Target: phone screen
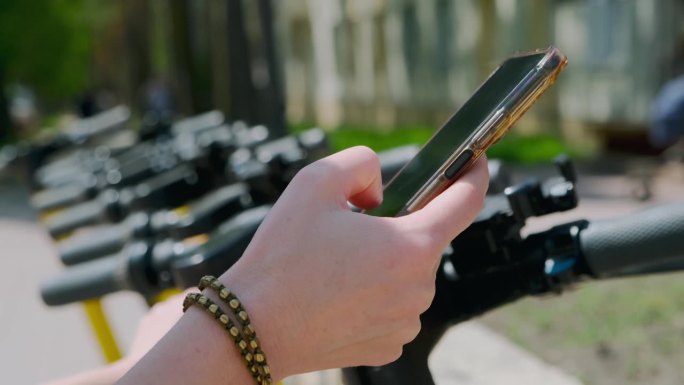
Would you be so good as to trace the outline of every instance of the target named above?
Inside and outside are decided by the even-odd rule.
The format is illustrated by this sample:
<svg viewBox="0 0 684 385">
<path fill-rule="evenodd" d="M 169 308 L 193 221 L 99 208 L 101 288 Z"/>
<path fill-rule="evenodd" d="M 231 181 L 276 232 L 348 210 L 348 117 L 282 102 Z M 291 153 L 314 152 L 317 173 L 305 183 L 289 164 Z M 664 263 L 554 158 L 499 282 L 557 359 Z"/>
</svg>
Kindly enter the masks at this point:
<svg viewBox="0 0 684 385">
<path fill-rule="evenodd" d="M 540 51 L 534 53 L 509 58 L 500 65 L 461 108 L 453 115 L 447 121 L 421 149 L 417 155 L 386 185 L 383 194 L 383 202 L 376 208 L 366 211 L 367 214 L 378 216 L 396 216 L 421 187 L 425 185 L 438 169 L 447 162 L 457 148 L 463 144 L 483 122 L 497 110 L 506 96 L 513 91 L 538 64 L 547 52 Z"/>
</svg>

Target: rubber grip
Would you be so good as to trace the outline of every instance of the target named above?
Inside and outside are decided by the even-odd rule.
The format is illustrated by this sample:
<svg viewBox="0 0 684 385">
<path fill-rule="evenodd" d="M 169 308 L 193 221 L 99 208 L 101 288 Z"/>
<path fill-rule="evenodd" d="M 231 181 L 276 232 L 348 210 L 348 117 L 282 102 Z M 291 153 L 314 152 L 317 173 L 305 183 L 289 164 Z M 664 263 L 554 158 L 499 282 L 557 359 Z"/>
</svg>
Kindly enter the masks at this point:
<svg viewBox="0 0 684 385">
<path fill-rule="evenodd" d="M 172 261 L 171 270 L 177 287 L 185 288 L 194 286 L 204 274 L 219 275 L 228 269 L 241 257 L 261 223 L 271 209 L 270 204 L 243 211 L 221 225 L 211 234 L 211 238 L 194 252 L 184 257 Z"/>
<path fill-rule="evenodd" d="M 204 113 L 179 120 L 173 123 L 170 129 L 172 135 L 177 136 L 184 134 L 195 134 L 205 129 L 216 127 L 222 125 L 225 120 L 224 114 L 220 111 L 216 110 L 212 110 Z"/>
<path fill-rule="evenodd" d="M 127 289 L 128 285 L 127 280 L 128 276 L 126 263 L 127 259 L 116 254 L 104 258 L 80 264 L 69 268 L 58 275 L 52 277 L 41 285 L 40 291 L 43 301 L 50 306 L 57 306 L 86 300 L 101 297 L 107 294 Z"/>
<path fill-rule="evenodd" d="M 34 193 L 31 198 L 31 204 L 37 211 L 44 211 L 66 206 L 70 205 L 87 198 L 87 188 L 80 183 L 73 183 L 62 186 L 47 189 Z"/>
<path fill-rule="evenodd" d="M 119 105 L 87 118 L 82 119 L 76 122 L 76 129 L 78 130 L 78 134 L 86 140 L 90 140 L 98 136 L 108 134 L 121 128 L 125 128 L 125 123 L 131 118 L 131 111 L 127 106 Z"/>
<path fill-rule="evenodd" d="M 93 229 L 88 229 L 85 233 L 76 235 L 59 242 L 58 247 L 58 251 L 61 261 L 66 265 L 72 265 L 82 263 L 114 253 L 123 248 L 132 233 L 131 229 L 126 226 L 126 223 L 114 225 L 107 225 Z"/>
<path fill-rule="evenodd" d="M 50 234 L 54 237 L 58 237 L 76 229 L 79 227 L 95 223 L 100 217 L 105 209 L 102 203 L 96 199 L 88 202 L 81 203 L 64 210 L 51 216 L 44 222 Z"/>
<path fill-rule="evenodd" d="M 607 220 L 593 221 L 580 234 L 580 243 L 585 260 L 591 273 L 598 277 L 606 277 L 620 275 L 622 271 L 644 265 L 649 265 L 680 256 L 684 256 L 684 202 L 677 202 L 658 206 L 624 216 Z"/>
</svg>

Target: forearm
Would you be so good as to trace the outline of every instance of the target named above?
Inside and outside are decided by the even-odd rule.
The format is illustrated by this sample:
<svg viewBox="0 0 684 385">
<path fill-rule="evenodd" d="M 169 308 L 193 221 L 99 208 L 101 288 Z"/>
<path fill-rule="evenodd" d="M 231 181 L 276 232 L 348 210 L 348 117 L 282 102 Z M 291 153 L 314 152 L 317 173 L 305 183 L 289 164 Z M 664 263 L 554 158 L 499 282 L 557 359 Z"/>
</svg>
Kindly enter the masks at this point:
<svg viewBox="0 0 684 385">
<path fill-rule="evenodd" d="M 120 380 L 119 384 L 185 384 L 192 383 L 246 385 L 254 382 L 251 377 L 242 359 L 229 336 L 216 322 L 199 308 L 191 307 L 169 333 Z"/>
<path fill-rule="evenodd" d="M 44 385 L 109 385 L 113 384 L 117 381 L 129 370 L 132 365 L 128 361 L 122 360 L 101 368 L 95 369 L 65 378 L 44 383 Z"/>
</svg>

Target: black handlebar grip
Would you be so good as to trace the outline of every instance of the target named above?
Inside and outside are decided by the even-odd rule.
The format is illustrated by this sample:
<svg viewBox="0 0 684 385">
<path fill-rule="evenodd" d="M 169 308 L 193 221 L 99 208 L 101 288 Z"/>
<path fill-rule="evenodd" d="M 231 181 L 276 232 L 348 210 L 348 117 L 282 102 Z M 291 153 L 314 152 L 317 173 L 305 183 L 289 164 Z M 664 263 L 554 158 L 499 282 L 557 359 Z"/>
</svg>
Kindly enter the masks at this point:
<svg viewBox="0 0 684 385">
<path fill-rule="evenodd" d="M 131 118 L 131 111 L 127 106 L 119 105 L 87 118 L 82 119 L 76 122 L 75 127 L 74 138 L 80 140 L 90 140 L 100 136 L 115 132 L 126 127 L 125 123 Z"/>
<path fill-rule="evenodd" d="M 171 269 L 174 281 L 177 287 L 185 288 L 194 286 L 203 275 L 219 275 L 232 266 L 242 255 L 262 222 L 270 210 L 271 205 L 265 205 L 246 210 L 220 225 L 208 241 L 186 257 L 172 260 Z"/>
<path fill-rule="evenodd" d="M 52 237 L 59 237 L 68 233 L 82 226 L 96 223 L 103 214 L 106 207 L 98 200 L 94 200 L 81 203 L 59 212 L 45 220 L 45 225 Z"/>
<path fill-rule="evenodd" d="M 124 247 L 132 232 L 125 223 L 114 225 L 107 225 L 100 228 L 93 229 L 83 234 L 79 234 L 59 242 L 58 247 L 58 251 L 61 261 L 66 265 L 73 265 L 89 261 L 116 252 Z"/>
<path fill-rule="evenodd" d="M 62 186 L 43 190 L 33 194 L 30 200 L 33 207 L 39 211 L 44 211 L 66 206 L 70 205 L 88 198 L 88 186 L 85 186 L 84 183 L 73 183 Z"/>
<path fill-rule="evenodd" d="M 658 206 L 639 212 L 616 218 L 591 222 L 586 229 L 580 233 L 580 243 L 585 260 L 590 271 L 595 277 L 607 277 L 621 275 L 622 271 L 671 259 L 680 256 L 684 256 L 684 202 L 677 202 Z"/>
<path fill-rule="evenodd" d="M 127 259 L 117 254 L 108 257 L 76 265 L 42 283 L 40 290 L 43 301 L 50 306 L 57 306 L 100 297 L 104 295 L 129 288 L 128 280 Z"/>
<path fill-rule="evenodd" d="M 212 110 L 201 114 L 185 118 L 177 121 L 172 124 L 170 130 L 173 136 L 178 136 L 184 134 L 195 134 L 203 130 L 219 126 L 223 124 L 225 120 L 224 114 L 220 111 L 216 110 Z"/>
</svg>

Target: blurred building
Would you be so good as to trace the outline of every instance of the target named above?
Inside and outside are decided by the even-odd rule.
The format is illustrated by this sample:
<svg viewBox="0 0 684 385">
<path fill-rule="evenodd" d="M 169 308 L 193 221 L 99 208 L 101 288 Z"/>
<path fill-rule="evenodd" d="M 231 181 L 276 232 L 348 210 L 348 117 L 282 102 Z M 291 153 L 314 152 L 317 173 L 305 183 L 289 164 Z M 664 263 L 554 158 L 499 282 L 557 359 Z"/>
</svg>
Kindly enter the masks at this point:
<svg viewBox="0 0 684 385">
<path fill-rule="evenodd" d="M 563 132 L 568 138 L 585 136 L 583 128 L 644 131 L 651 102 L 658 88 L 677 71 L 684 71 L 684 0 L 230 0 L 127 0 L 118 2 L 85 1 L 53 6 L 52 15 L 70 32 L 58 38 L 73 42 L 70 52 L 48 41 L 58 28 L 42 22 L 41 34 L 25 34 L 9 29 L 5 56 L 17 59 L 0 83 L 24 82 L 35 89 L 39 102 L 50 88 L 52 100 L 72 98 L 89 90 L 106 90 L 139 112 L 145 112 L 150 83 L 163 83 L 173 98 L 173 106 L 182 116 L 220 108 L 229 119 L 267 125 L 277 132 L 285 132 L 284 108 L 290 122 L 314 122 L 330 127 L 345 124 L 391 127 L 415 124 L 437 126 L 465 101 L 496 65 L 511 53 L 556 45 L 569 56 L 569 67 L 516 129 Z M 29 17 L 34 10 L 19 0 L 11 2 L 23 5 L 16 17 Z M 26 72 L 33 78 L 17 75 L 31 63 L 48 63 Z M 47 48 L 63 53 L 57 65 L 49 61 L 57 55 Z M 679 63 L 674 62 L 676 44 L 681 44 Z M 7 120 L 8 112 L 0 108 L 0 121 Z"/>
<path fill-rule="evenodd" d="M 508 53 L 555 45 L 569 56 L 569 66 L 559 79 L 560 87 L 554 87 L 528 115 L 525 126 L 531 129 L 567 130 L 569 135 L 576 135 L 578 126 L 619 123 L 628 129 L 643 128 L 648 119 L 650 103 L 659 86 L 672 75 L 670 61 L 677 40 L 684 31 L 684 2 L 680 0 L 566 0 L 544 1 L 491 0 L 290 0 L 277 3 L 279 40 L 284 66 L 289 118 L 296 121 L 315 121 L 332 126 L 344 123 L 369 123 L 388 126 L 416 123 L 437 125 L 467 99 L 481 82 Z"/>
</svg>

